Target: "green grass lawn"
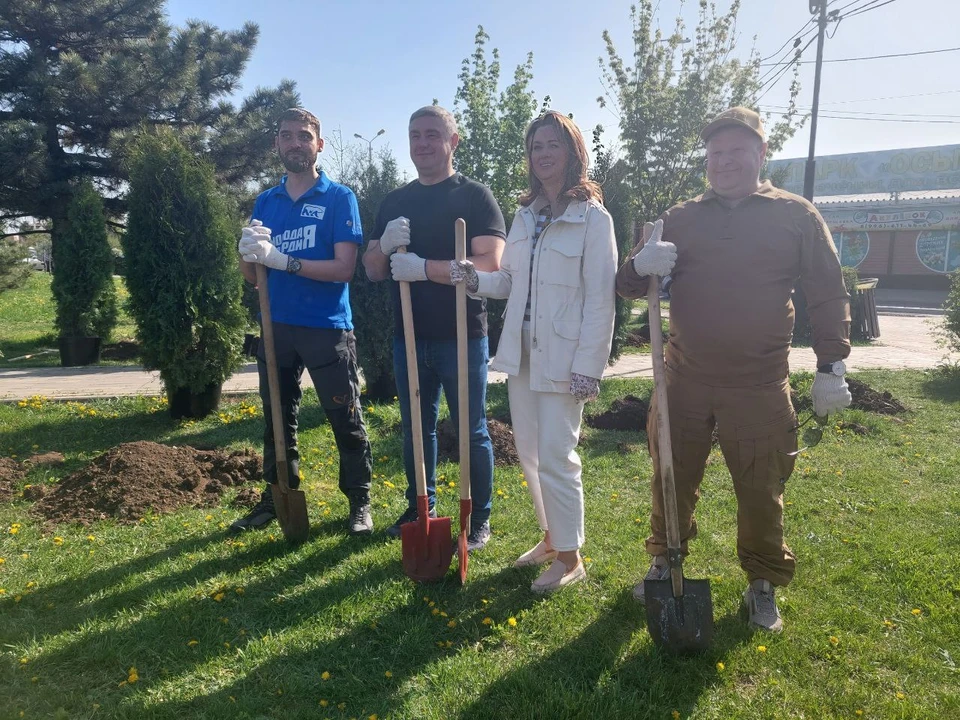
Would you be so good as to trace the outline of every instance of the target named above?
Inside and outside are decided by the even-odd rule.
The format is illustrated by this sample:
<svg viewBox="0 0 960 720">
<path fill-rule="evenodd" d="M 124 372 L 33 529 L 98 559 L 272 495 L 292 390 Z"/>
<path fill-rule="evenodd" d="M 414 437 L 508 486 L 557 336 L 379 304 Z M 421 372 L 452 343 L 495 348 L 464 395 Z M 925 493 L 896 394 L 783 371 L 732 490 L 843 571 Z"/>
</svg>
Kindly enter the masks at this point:
<svg viewBox="0 0 960 720">
<path fill-rule="evenodd" d="M 59 353 L 55 352 L 10 362 L 10 359 L 58 347 L 57 336 L 54 324 L 56 309 L 50 286 L 53 275 L 43 272 L 33 272 L 24 287 L 0 293 L 0 369 L 58 366 L 60 362 Z M 123 279 L 115 275 L 114 280 L 116 287 L 119 310 L 118 322 L 111 338 L 111 342 L 134 339 L 135 327 L 133 320 L 124 311 L 123 306 L 128 296 Z M 101 360 L 101 365 L 131 365 L 137 361 L 117 361 Z"/>
<path fill-rule="evenodd" d="M 372 718 L 806 718 L 960 718 L 960 378 L 925 372 L 875 372 L 856 375 L 877 389 L 890 391 L 912 410 L 901 420 L 849 410 L 837 419 L 865 425 L 867 436 L 833 428 L 821 444 L 801 457 L 786 490 L 786 533 L 799 559 L 798 577 L 779 596 L 786 627 L 779 637 L 751 632 L 737 612 L 745 580 L 736 563 L 734 496 L 718 450 L 712 452 L 698 512 L 701 534 L 693 544 L 687 574 L 711 580 L 716 620 L 715 645 L 704 655 L 677 659 L 652 646 L 631 589 L 648 567 L 641 545 L 646 533 L 651 465 L 642 433 L 583 430 L 588 581 L 547 599 L 529 593 L 536 569 L 514 570 L 511 562 L 539 539 L 534 516 L 518 467 L 497 468 L 492 542 L 471 558 L 468 583 L 460 588 L 453 572 L 439 584 L 416 585 L 403 576 L 399 546 L 382 533 L 405 505 L 395 404 L 367 409 L 375 460 L 374 512 L 377 530 L 371 539 L 345 535 L 346 502 L 336 489 L 336 453 L 312 390 L 303 409 L 301 444 L 312 523 L 311 540 L 292 550 L 276 528 L 235 538 L 223 530 L 238 512 L 225 506 L 154 516 L 135 526 L 42 527 L 22 499 L 0 506 L 0 718 Z M 58 450 L 68 457 L 63 468 L 33 470 L 25 483 L 49 483 L 119 442 L 144 439 L 174 444 L 259 448 L 263 417 L 242 417 L 233 399 L 218 417 L 176 425 L 155 400 L 129 399 L 80 405 L 41 402 L 0 406 L 0 453 L 8 456 Z M 607 381 L 595 413 L 626 393 L 649 395 L 649 382 Z M 439 499 L 440 515 L 456 516 L 456 490 L 446 487 Z M 505 387 L 491 387 L 491 412 L 505 409 Z M 447 464 L 438 469 L 445 482 L 457 480 L 457 467 Z"/>
</svg>

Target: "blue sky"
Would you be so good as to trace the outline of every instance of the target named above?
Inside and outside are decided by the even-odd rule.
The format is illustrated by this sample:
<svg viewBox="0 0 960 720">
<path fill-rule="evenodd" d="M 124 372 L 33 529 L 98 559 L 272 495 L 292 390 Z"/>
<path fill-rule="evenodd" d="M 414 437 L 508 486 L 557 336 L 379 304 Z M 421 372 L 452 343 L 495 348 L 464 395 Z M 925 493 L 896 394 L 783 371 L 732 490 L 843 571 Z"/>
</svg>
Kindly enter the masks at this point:
<svg viewBox="0 0 960 720">
<path fill-rule="evenodd" d="M 265 3 L 260 0 L 168 0 L 167 11 L 174 25 L 196 17 L 228 30 L 248 20 L 258 24 L 262 34 L 243 79 L 242 96 L 257 86 L 273 86 L 282 78 L 295 79 L 305 105 L 322 119 L 325 136 L 338 127 L 351 140 L 355 132 L 371 138 L 381 127 L 387 132 L 375 141 L 374 149 L 388 143 L 404 169 L 413 170 L 407 154 L 406 127 L 410 112 L 434 99 L 452 110 L 462 60 L 472 52 L 477 25 L 482 24 L 501 54 L 502 76 L 506 81 L 531 50 L 534 55 L 533 89 L 539 99 L 549 93 L 554 109 L 572 113 L 585 134 L 598 122 L 615 132 L 617 119 L 595 101 L 602 92 L 597 60 L 605 51 L 601 32 L 609 29 L 622 55 L 630 52 L 629 2 L 622 0 L 548 0 L 461 2 L 446 0 L 277 0 Z M 927 124 L 821 118 L 817 136 L 817 155 L 906 147 L 960 143 L 960 52 L 824 65 L 821 93 L 821 113 L 840 110 L 919 115 L 953 122 Z M 960 23 L 960 3 L 955 0 L 897 0 L 883 7 L 843 20 L 825 46 L 824 59 L 911 52 L 960 46 L 956 30 Z M 770 55 L 810 19 L 807 0 L 743 0 L 738 28 L 743 58 L 754 43 L 763 57 Z M 660 0 L 660 25 L 669 32 L 679 11 L 694 24 L 697 1 Z M 805 157 L 809 140 L 808 123 L 777 157 Z M 813 65 L 803 65 L 800 105 L 810 106 L 813 89 Z M 762 99 L 761 105 L 771 109 L 787 100 L 787 78 Z M 868 0 L 832 0 L 830 8 L 858 7 Z M 815 42 L 804 55 L 804 60 L 815 60 Z M 849 102 L 905 95 L 920 97 Z M 725 10 L 729 0 L 715 0 Z"/>
</svg>

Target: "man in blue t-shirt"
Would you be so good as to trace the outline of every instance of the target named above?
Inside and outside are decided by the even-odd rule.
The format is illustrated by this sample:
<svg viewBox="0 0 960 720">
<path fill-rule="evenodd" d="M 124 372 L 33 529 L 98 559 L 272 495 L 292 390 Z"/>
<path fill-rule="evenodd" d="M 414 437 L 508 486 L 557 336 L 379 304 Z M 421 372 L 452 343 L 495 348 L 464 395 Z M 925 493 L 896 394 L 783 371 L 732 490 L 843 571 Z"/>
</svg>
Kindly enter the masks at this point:
<svg viewBox="0 0 960 720">
<path fill-rule="evenodd" d="M 300 379 L 305 368 L 309 373 L 331 426 L 340 454 L 339 489 L 349 498 L 349 531 L 353 534 L 370 534 L 373 528 L 369 497 L 372 467 L 371 451 L 361 412 L 356 349 L 347 284 L 353 276 L 362 233 L 357 202 L 351 189 L 330 181 L 315 165 L 323 144 L 319 119 L 305 110 L 295 107 L 281 114 L 275 146 L 288 173 L 279 185 L 260 194 L 255 203 L 250 226 L 244 228 L 238 248 L 242 258 L 240 266 L 246 281 L 256 283 L 255 262 L 268 267 L 268 286 L 278 369 L 282 412 L 291 487 L 298 488 L 300 479 L 297 443 L 298 414 L 302 395 Z M 264 351 L 261 344 L 258 354 L 260 392 L 264 407 L 264 477 L 268 483 L 276 482 L 276 458 Z M 231 525 L 236 531 L 262 528 L 276 517 L 269 486 L 251 512 Z"/>
<path fill-rule="evenodd" d="M 458 415 L 458 382 L 456 336 L 456 294 L 450 279 L 450 264 L 455 256 L 455 219 L 462 218 L 466 221 L 469 260 L 487 272 L 497 271 L 505 243 L 505 222 L 490 188 L 453 171 L 453 155 L 459 140 L 455 119 L 449 111 L 434 105 L 415 110 L 409 122 L 410 155 L 418 173 L 418 179 L 388 194 L 379 208 L 376 226 L 362 261 L 371 282 L 392 278 L 395 316 L 394 366 L 402 417 L 408 508 L 386 532 L 399 538 L 401 524 L 417 520 L 417 512 L 408 378 L 398 281 L 410 282 L 417 357 L 426 478 L 431 516 L 434 516 L 437 446 L 436 432 L 441 388 L 453 419 Z M 486 421 L 486 400 L 488 349 L 486 308 L 484 300 L 467 300 L 468 370 L 470 430 L 470 481 L 473 504 L 467 550 L 482 550 L 491 536 L 489 520 L 492 502 L 493 452 Z M 407 253 L 394 252 L 401 246 L 407 247 Z"/>
</svg>

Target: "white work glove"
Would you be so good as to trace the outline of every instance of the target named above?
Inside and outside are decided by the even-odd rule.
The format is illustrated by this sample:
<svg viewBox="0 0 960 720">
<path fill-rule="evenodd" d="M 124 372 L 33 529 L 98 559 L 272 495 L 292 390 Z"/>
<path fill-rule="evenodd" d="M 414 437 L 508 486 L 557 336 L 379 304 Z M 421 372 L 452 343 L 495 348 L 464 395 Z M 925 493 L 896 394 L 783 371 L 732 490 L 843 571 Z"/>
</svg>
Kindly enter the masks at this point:
<svg viewBox="0 0 960 720">
<path fill-rule="evenodd" d="M 270 228 L 264 227 L 259 220 L 253 220 L 250 225 L 242 229 L 241 237 L 238 244 L 238 252 L 242 255 L 248 255 L 255 252 L 258 239 L 265 239 L 270 240 L 271 236 L 271 232 Z"/>
<path fill-rule="evenodd" d="M 844 375 L 838 376 L 834 374 L 817 372 L 811 391 L 814 411 L 817 416 L 825 416 L 848 407 L 853 400 Z"/>
<path fill-rule="evenodd" d="M 479 287 L 479 277 L 474 265 L 471 261 L 466 260 L 462 261 L 450 260 L 450 276 L 451 282 L 455 285 L 464 282 L 469 293 L 476 293 Z"/>
<path fill-rule="evenodd" d="M 249 251 L 243 255 L 243 260 L 250 263 L 258 263 L 275 270 L 286 271 L 289 257 L 275 248 L 270 239 L 264 239 L 270 236 L 258 235 L 255 243 L 249 246 Z"/>
<path fill-rule="evenodd" d="M 379 241 L 379 248 L 383 254 L 389 256 L 395 252 L 400 246 L 408 246 L 410 243 L 410 224 L 408 219 L 404 217 L 399 217 L 387 223 L 386 227 Z"/>
<path fill-rule="evenodd" d="M 657 219 L 651 236 L 640 251 L 633 259 L 634 269 L 639 277 L 654 275 L 663 277 L 672 273 L 677 257 L 677 247 L 672 243 L 662 241 L 663 227 L 663 221 Z"/>
<path fill-rule="evenodd" d="M 410 282 L 423 281 L 427 280 L 426 267 L 426 260 L 413 253 L 394 253 L 390 259 L 392 279 L 399 282 Z"/>
<path fill-rule="evenodd" d="M 574 396 L 578 401 L 585 402 L 591 401 L 597 397 L 599 393 L 600 380 L 598 379 L 572 372 L 570 384 L 570 394 Z"/>
</svg>

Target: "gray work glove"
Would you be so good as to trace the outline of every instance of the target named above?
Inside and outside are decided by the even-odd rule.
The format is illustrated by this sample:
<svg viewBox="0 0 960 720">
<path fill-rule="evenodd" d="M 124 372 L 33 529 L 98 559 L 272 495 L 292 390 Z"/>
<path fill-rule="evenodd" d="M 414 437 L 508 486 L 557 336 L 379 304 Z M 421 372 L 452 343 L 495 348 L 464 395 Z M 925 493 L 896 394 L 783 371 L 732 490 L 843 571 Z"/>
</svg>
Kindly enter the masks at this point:
<svg viewBox="0 0 960 720">
<path fill-rule="evenodd" d="M 410 282 L 423 281 L 427 280 L 426 269 L 426 260 L 413 253 L 394 253 L 390 258 L 392 279 L 399 282 Z"/>
<path fill-rule="evenodd" d="M 570 392 L 578 401 L 587 402 L 594 400 L 599 394 L 600 379 L 598 379 L 572 372 L 570 384 Z"/>
<path fill-rule="evenodd" d="M 677 257 L 677 247 L 672 243 L 662 241 L 663 223 L 662 219 L 655 222 L 652 235 L 633 259 L 634 269 L 639 277 L 655 275 L 662 277 L 670 274 L 674 267 Z"/>
<path fill-rule="evenodd" d="M 474 265 L 471 261 L 467 260 L 460 261 L 454 260 L 450 260 L 450 276 L 451 282 L 455 285 L 464 282 L 468 293 L 476 293 L 479 287 L 479 277 Z"/>
<path fill-rule="evenodd" d="M 379 241 L 379 248 L 383 254 L 389 256 L 395 252 L 400 246 L 408 246 L 410 243 L 410 224 L 408 219 L 404 217 L 399 217 L 387 223 L 386 227 Z"/>
</svg>

